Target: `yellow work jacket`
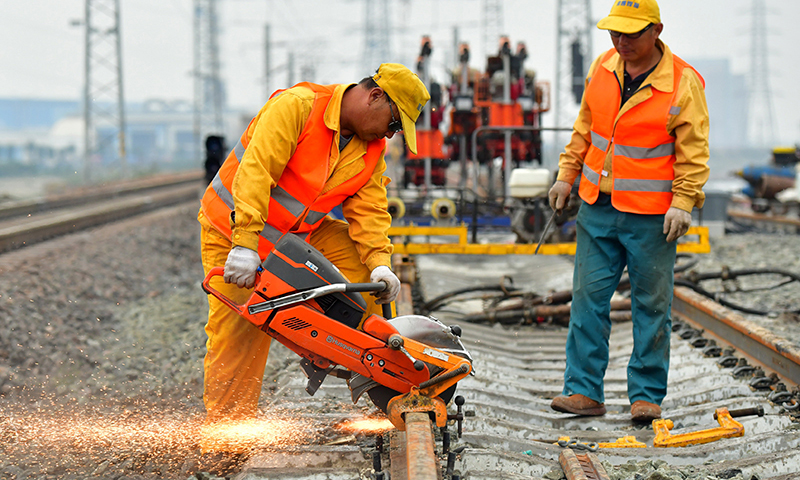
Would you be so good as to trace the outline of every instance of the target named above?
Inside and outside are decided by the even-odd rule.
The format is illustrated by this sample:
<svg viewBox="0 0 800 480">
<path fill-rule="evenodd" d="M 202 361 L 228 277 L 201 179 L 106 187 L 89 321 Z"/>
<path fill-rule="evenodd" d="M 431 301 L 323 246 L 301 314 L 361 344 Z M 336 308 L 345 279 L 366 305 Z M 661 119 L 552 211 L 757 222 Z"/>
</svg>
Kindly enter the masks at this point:
<svg viewBox="0 0 800 480">
<path fill-rule="evenodd" d="M 341 100 L 348 85 L 325 86 L 303 83 L 286 90 L 276 92 L 250 124 L 207 189 L 202 201 L 203 214 L 213 226 L 231 240 L 233 244 L 256 250 L 263 260 L 283 233 L 290 231 L 304 237 L 320 225 L 325 215 L 340 204 L 362 261 L 370 270 L 379 265 L 389 266 L 392 247 L 386 234 L 392 220 L 387 211 L 385 165 L 384 157 L 385 143 L 383 139 L 365 142 L 355 136 L 339 154 Z"/>
<path fill-rule="evenodd" d="M 671 53 L 668 47 L 659 40 L 656 45 L 662 52 L 662 57 L 655 69 L 643 82 L 638 91 L 620 108 L 624 63 L 613 49 L 599 56 L 590 68 L 580 112 L 573 128 L 573 135 L 559 161 L 559 179 L 571 183 L 584 172 L 581 182 L 581 198 L 593 204 L 599 191 L 612 194 L 612 204 L 621 211 L 650 214 L 663 213 L 671 206 L 690 212 L 694 206 L 702 207 L 705 198 L 702 188 L 708 178 L 708 115 L 702 78 L 693 69 Z M 594 77 L 600 77 L 595 86 L 603 85 L 604 93 L 591 86 Z"/>
</svg>

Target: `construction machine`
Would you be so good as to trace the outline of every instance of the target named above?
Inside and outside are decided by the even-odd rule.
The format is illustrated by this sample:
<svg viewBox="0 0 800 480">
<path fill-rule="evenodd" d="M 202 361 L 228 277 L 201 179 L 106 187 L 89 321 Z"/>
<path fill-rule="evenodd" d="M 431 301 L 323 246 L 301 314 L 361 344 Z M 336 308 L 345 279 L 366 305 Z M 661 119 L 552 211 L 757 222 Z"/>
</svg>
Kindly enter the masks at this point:
<svg viewBox="0 0 800 480">
<path fill-rule="evenodd" d="M 519 241 L 529 242 L 539 235 L 543 205 L 540 192 L 536 199 L 516 197 L 510 193 L 509 182 L 514 168 L 541 164 L 541 115 L 550 109 L 548 82 L 537 82 L 535 73 L 524 66 L 528 55 L 526 45 L 520 41 L 513 52 L 509 37 L 501 37 L 497 54 L 488 57 L 484 72 L 469 68 L 470 51 L 467 43 L 459 45 L 458 65 L 453 72 L 450 86 L 445 89 L 431 79 L 429 68 L 432 45 L 428 37 L 424 37 L 417 66 L 418 74 L 431 92 L 431 98 L 417 121 L 417 154 L 406 151 L 403 166 L 403 190 L 395 193 L 388 201 L 395 225 L 410 223 L 418 225 L 451 225 L 455 223 L 470 223 L 475 227 L 520 230 Z M 540 190 L 538 169 L 534 189 Z M 455 176 L 451 166 L 458 166 L 459 176 Z M 525 181 L 532 177 L 523 173 Z"/>
<path fill-rule="evenodd" d="M 512 169 L 523 164 L 541 163 L 541 139 L 540 135 L 541 115 L 549 109 L 549 85 L 545 82 L 537 82 L 533 71 L 523 68 L 528 55 L 525 43 L 519 42 L 513 53 L 509 37 L 501 37 L 497 55 L 488 57 L 485 72 L 469 71 L 469 48 L 467 44 L 460 45 L 459 67 L 454 71 L 453 80 L 449 91 L 452 104 L 449 131 L 444 143 L 451 150 L 451 159 L 459 161 L 462 166 L 461 185 L 467 182 L 465 167 L 468 159 L 482 166 L 488 167 L 489 181 L 479 181 L 477 168 L 473 168 L 473 190 L 483 190 L 488 197 L 493 197 L 496 192 L 493 164 L 497 158 L 501 161 L 501 174 L 507 183 Z M 508 193 L 504 182 L 504 197 Z"/>
<path fill-rule="evenodd" d="M 238 304 L 211 286 L 211 279 L 224 274 L 222 266 L 211 269 L 202 284 L 205 291 L 219 299 L 230 308 L 301 357 L 301 366 L 308 380 L 306 391 L 313 396 L 325 379 L 330 376 L 346 380 L 355 404 L 365 392 L 375 406 L 385 413 L 399 430 L 404 430 L 403 413 L 410 411 L 429 411 L 441 428 L 447 421 L 446 406 L 454 396 L 457 382 L 472 373 L 472 358 L 460 340 L 461 330 L 458 326 L 446 326 L 433 317 L 417 315 L 405 315 L 390 319 L 391 309 L 384 308 L 384 317 L 373 314 L 362 320 L 366 309 L 366 303 L 360 292 L 379 292 L 386 288 L 386 283 L 350 283 L 329 260 L 313 247 L 294 234 L 286 233 L 258 269 L 255 288 L 245 304 Z"/>
</svg>

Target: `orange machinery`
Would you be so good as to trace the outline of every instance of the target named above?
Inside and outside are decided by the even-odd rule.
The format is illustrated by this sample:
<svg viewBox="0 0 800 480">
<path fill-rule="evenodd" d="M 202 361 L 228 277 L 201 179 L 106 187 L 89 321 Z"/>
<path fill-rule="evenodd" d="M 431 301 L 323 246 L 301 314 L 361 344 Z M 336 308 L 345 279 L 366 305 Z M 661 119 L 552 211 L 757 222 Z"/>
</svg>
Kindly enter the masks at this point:
<svg viewBox="0 0 800 480">
<path fill-rule="evenodd" d="M 480 164 L 486 164 L 499 157 L 503 159 L 504 171 L 523 163 L 535 162 L 541 164 L 541 137 L 539 131 L 541 114 L 549 110 L 549 83 L 536 81 L 534 72 L 524 69 L 524 62 L 528 56 L 525 44 L 520 41 L 512 54 L 509 37 L 502 37 L 497 55 L 488 57 L 485 72 L 469 71 L 469 47 L 465 43 L 460 46 L 460 66 L 455 73 L 449 92 L 452 104 L 450 129 L 444 143 L 450 147 L 451 159 L 461 161 L 464 165 L 467 159 L 475 158 Z M 472 138 L 478 128 L 482 129 L 473 144 Z M 478 152 L 472 152 L 475 146 Z"/>
<path fill-rule="evenodd" d="M 333 264 L 318 251 L 294 234 L 287 233 L 278 242 L 259 270 L 253 292 L 245 304 L 237 304 L 212 286 L 211 281 L 225 272 L 222 267 L 212 268 L 203 282 L 203 288 L 270 336 L 302 357 L 301 365 L 308 379 L 306 390 L 312 396 L 329 375 L 346 380 L 354 403 L 366 392 L 375 405 L 388 414 L 396 427 L 403 431 L 402 415 L 406 406 L 423 403 L 430 406 L 438 426 L 443 427 L 447 420 L 446 405 L 455 393 L 456 383 L 472 372 L 472 359 L 460 340 L 461 329 L 456 326 L 446 326 L 434 318 L 418 315 L 405 315 L 389 320 L 391 309 L 384 309 L 384 317 L 372 315 L 361 321 L 367 305 L 359 292 L 382 291 L 385 283 L 349 283 Z M 392 400 L 396 406 L 392 413 Z"/>
<path fill-rule="evenodd" d="M 429 64 L 432 47 L 430 37 L 425 36 L 422 40 L 421 50 L 417 63 L 417 72 L 421 79 L 428 89 L 431 97 L 417 121 L 416 130 L 417 151 L 416 155 L 406 148 L 404 164 L 404 188 L 410 184 L 432 186 L 445 186 L 445 172 L 448 162 L 448 154 L 446 153 L 443 134 L 439 127 L 443 119 L 444 109 L 441 84 L 431 81 L 429 71 Z"/>
</svg>

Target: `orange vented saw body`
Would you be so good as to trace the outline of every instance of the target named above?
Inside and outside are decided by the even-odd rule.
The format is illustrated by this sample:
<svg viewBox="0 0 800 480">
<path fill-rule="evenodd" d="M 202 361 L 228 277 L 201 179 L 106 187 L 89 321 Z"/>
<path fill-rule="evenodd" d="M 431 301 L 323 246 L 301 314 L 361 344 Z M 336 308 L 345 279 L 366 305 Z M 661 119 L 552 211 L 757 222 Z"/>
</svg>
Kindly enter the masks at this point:
<svg viewBox="0 0 800 480">
<path fill-rule="evenodd" d="M 367 305 L 359 292 L 376 292 L 385 289 L 385 283 L 351 283 L 319 252 L 295 235 L 285 234 L 258 270 L 254 292 L 244 304 L 237 304 L 212 287 L 211 279 L 223 275 L 223 267 L 213 268 L 203 281 L 203 288 L 252 323 L 303 358 L 301 364 L 309 380 L 307 390 L 312 396 L 328 374 L 347 379 L 355 402 L 362 393 L 380 385 L 398 394 L 404 394 L 423 385 L 421 393 L 434 397 L 442 394 L 471 371 L 471 359 L 458 338 L 459 327 L 448 327 L 429 317 L 410 315 L 390 320 L 373 314 L 361 322 Z M 415 340 L 414 336 L 433 340 L 432 345 Z"/>
</svg>

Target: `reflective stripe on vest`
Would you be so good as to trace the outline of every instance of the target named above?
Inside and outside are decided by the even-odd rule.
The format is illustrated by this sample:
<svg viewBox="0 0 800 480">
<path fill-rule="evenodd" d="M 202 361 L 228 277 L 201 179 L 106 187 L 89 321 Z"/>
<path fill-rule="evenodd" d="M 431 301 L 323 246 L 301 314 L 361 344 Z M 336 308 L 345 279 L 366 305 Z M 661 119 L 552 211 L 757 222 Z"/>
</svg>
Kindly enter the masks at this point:
<svg viewBox="0 0 800 480">
<path fill-rule="evenodd" d="M 588 165 L 584 164 L 582 172 L 586 179 L 593 184 L 599 186 L 601 174 L 591 169 Z"/>
<path fill-rule="evenodd" d="M 615 178 L 613 184 L 613 190 L 618 191 L 645 192 L 672 192 L 672 180 L 656 180 Z M 650 148 L 636 147 L 621 145 L 614 145 L 614 154 L 627 157 L 636 160 L 645 160 L 668 156 L 674 156 L 675 152 L 675 146 L 673 142 Z"/>
</svg>

